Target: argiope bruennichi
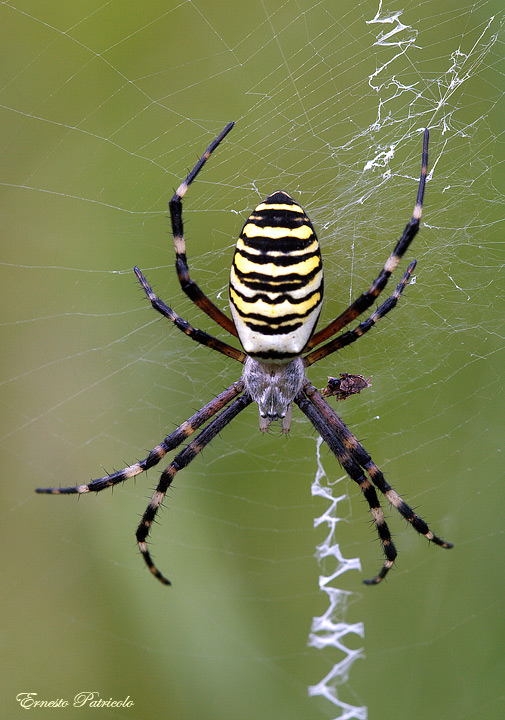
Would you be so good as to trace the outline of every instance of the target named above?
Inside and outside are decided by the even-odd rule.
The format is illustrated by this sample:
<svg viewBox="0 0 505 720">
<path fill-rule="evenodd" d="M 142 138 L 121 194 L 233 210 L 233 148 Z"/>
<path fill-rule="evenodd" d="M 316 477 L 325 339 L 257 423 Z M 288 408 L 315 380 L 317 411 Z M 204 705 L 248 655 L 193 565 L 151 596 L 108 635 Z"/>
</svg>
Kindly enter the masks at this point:
<svg viewBox="0 0 505 720">
<path fill-rule="evenodd" d="M 211 302 L 189 275 L 182 219 L 182 198 L 210 156 L 233 127 L 231 122 L 210 145 L 169 202 L 176 257 L 176 270 L 182 289 L 197 306 L 226 331 L 241 341 L 241 350 L 191 326 L 156 296 L 138 267 L 133 268 L 153 307 L 192 339 L 243 364 L 241 377 L 165 438 L 145 459 L 110 475 L 76 487 L 37 489 L 41 493 L 61 494 L 97 492 L 120 483 L 149 469 L 206 423 L 206 427 L 180 452 L 162 473 L 157 487 L 138 527 L 136 535 L 140 551 L 151 572 L 163 583 L 170 584 L 153 563 L 146 542 L 152 523 L 177 472 L 186 467 L 205 446 L 245 408 L 253 402 L 258 404 L 260 429 L 266 432 L 271 422 L 281 420 L 283 432 L 289 432 L 292 402 L 305 414 L 351 478 L 357 483 L 368 503 L 385 555 L 382 570 L 366 584 L 377 584 L 386 576 L 397 554 L 376 493 L 376 487 L 417 532 L 441 547 L 450 548 L 451 544 L 434 535 L 427 525 L 386 482 L 382 472 L 322 395 L 344 399 L 369 385 L 362 376 L 342 373 L 339 378 L 330 378 L 328 387 L 320 394 L 306 376 L 306 368 L 358 339 L 394 308 L 416 265 L 416 261 L 411 262 L 393 294 L 366 319 L 353 329 L 340 333 L 342 329 L 371 307 L 379 295 L 418 231 L 426 182 L 429 132 L 425 129 L 420 180 L 413 216 L 379 274 L 367 291 L 360 295 L 329 325 L 314 333 L 323 301 L 323 272 L 319 243 L 312 225 L 304 210 L 285 192 L 277 191 L 260 203 L 247 220 L 238 239 L 232 264 L 229 289 L 232 320 Z"/>
</svg>

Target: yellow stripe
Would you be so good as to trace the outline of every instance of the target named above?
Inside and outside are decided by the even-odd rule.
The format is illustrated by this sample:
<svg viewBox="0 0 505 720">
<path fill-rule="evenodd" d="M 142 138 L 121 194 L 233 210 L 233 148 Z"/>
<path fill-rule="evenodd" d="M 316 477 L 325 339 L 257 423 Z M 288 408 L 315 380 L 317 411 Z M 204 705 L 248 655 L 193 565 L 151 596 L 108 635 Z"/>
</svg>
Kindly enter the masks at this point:
<svg viewBox="0 0 505 720">
<path fill-rule="evenodd" d="M 281 292 L 288 293 L 293 298 L 299 298 L 319 288 L 322 278 L 322 269 L 313 278 L 312 280 L 295 290 L 284 290 Z M 237 275 L 232 265 L 230 277 L 230 285 L 241 292 L 242 294 L 252 296 L 259 291 L 253 287 L 250 287 L 249 284 L 253 285 L 256 281 L 252 278 L 248 279 L 248 285 L 245 285 Z M 271 287 L 271 293 L 278 296 L 281 293 L 274 288 L 285 285 L 286 281 L 283 277 L 276 279 L 271 278 L 269 284 Z M 264 289 L 260 292 L 266 292 Z"/>
<path fill-rule="evenodd" d="M 246 274 L 255 272 L 272 277 L 280 277 L 295 273 L 302 277 L 309 274 L 320 265 L 320 260 L 319 256 L 314 256 L 308 259 L 289 266 L 279 266 L 274 263 L 261 264 L 252 262 L 237 252 L 234 258 L 234 263 L 239 272 Z"/>
<path fill-rule="evenodd" d="M 307 225 L 303 225 L 297 228 L 291 229 L 275 226 L 259 227 L 251 223 L 247 223 L 242 230 L 242 234 L 249 238 L 259 237 L 263 237 L 271 239 L 277 239 L 287 237 L 291 237 L 297 239 L 309 239 L 313 234 L 312 228 Z"/>
<path fill-rule="evenodd" d="M 265 319 L 263 320 L 254 318 L 254 323 L 261 322 L 272 326 L 272 320 L 278 320 L 277 327 L 299 321 L 291 319 L 287 322 L 283 321 L 283 316 L 287 314 L 297 314 L 301 320 L 310 313 L 321 301 L 321 297 L 319 292 L 303 303 L 294 305 L 287 300 L 281 304 L 271 305 L 260 300 L 253 303 L 245 301 L 231 288 L 230 293 L 233 303 L 240 314 L 246 318 L 249 313 L 254 313 Z"/>
<path fill-rule="evenodd" d="M 293 205 L 287 204 L 277 204 L 261 203 L 255 208 L 254 212 L 258 212 L 264 210 L 280 210 L 297 212 L 303 214 L 305 213 L 302 208 L 298 204 Z"/>
</svg>

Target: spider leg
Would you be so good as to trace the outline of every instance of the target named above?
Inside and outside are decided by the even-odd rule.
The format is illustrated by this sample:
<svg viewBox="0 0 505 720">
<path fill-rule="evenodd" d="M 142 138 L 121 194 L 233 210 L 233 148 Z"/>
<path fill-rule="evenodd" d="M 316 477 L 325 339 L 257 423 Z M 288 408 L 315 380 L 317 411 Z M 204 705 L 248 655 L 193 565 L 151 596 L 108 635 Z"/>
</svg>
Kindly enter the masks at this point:
<svg viewBox="0 0 505 720">
<path fill-rule="evenodd" d="M 309 419 L 319 434 L 326 443 L 350 478 L 356 482 L 368 503 L 377 531 L 385 557 L 383 566 L 379 573 L 371 580 L 363 581 L 367 584 L 376 584 L 384 578 L 393 564 L 397 554 L 393 541 L 374 487 L 365 475 L 362 469 L 352 456 L 337 432 L 330 428 L 312 401 L 312 397 L 301 394 L 294 400 L 302 411 Z"/>
<path fill-rule="evenodd" d="M 98 492 L 123 482 L 157 465 L 165 455 L 179 445 L 219 411 L 243 390 L 243 383 L 240 379 L 217 396 L 169 435 L 149 453 L 148 457 L 121 470 L 86 484 L 72 487 L 56 488 L 37 488 L 35 492 L 46 494 L 80 494 L 90 492 Z"/>
<path fill-rule="evenodd" d="M 323 398 L 313 385 L 307 382 L 304 388 L 304 392 L 328 425 L 332 428 L 333 432 L 338 435 L 347 451 L 368 474 L 372 482 L 387 499 L 418 533 L 425 536 L 428 540 L 441 547 L 448 549 L 452 548 L 453 544 L 438 537 L 430 530 L 427 524 L 396 492 L 386 481 L 382 472 L 372 460 L 370 456 L 339 416 Z M 380 575 L 366 583 L 372 584 L 380 581 L 384 577 Z"/>
<path fill-rule="evenodd" d="M 209 146 L 203 155 L 175 193 L 169 204 L 176 257 L 176 270 L 182 290 L 187 294 L 190 299 L 212 319 L 231 334 L 237 338 L 237 332 L 233 321 L 211 302 L 196 283 L 190 277 L 186 253 L 186 249 L 183 226 L 182 209 L 182 199 L 189 187 L 213 152 L 233 127 L 234 123 L 230 122 L 220 134 Z"/>
<path fill-rule="evenodd" d="M 391 274 L 393 273 L 418 231 L 421 218 L 427 172 L 428 156 L 429 130 L 425 128 L 423 140 L 422 166 L 418 189 L 416 202 L 411 220 L 406 226 L 400 239 L 385 264 L 379 275 L 367 291 L 354 300 L 350 306 L 339 316 L 327 326 L 314 334 L 305 348 L 310 349 L 333 336 L 369 308 L 385 287 Z"/>
<path fill-rule="evenodd" d="M 179 453 L 161 475 L 156 489 L 136 531 L 136 537 L 140 551 L 151 573 L 164 584 L 171 585 L 170 581 L 164 577 L 155 565 L 147 548 L 147 539 L 151 526 L 162 503 L 168 489 L 172 483 L 177 472 L 187 466 L 220 431 L 225 427 L 246 407 L 252 402 L 251 398 L 245 394 L 238 397 L 208 424 L 206 428 Z"/>
<path fill-rule="evenodd" d="M 314 350 L 303 358 L 306 366 L 310 365 L 357 340 L 370 329 L 383 317 L 395 307 L 418 261 L 413 260 L 409 266 L 402 279 L 396 288 L 392 296 L 386 299 L 369 318 L 362 322 L 354 329 L 343 333 L 326 344 L 321 347 Z"/>
<path fill-rule="evenodd" d="M 135 267 L 134 271 L 142 286 L 153 308 L 176 325 L 176 327 L 198 343 L 206 346 L 238 361 L 243 363 L 246 356 L 244 352 L 237 349 L 198 329 L 193 328 L 188 322 L 184 320 L 161 300 L 155 294 L 145 278 L 139 268 Z"/>
</svg>

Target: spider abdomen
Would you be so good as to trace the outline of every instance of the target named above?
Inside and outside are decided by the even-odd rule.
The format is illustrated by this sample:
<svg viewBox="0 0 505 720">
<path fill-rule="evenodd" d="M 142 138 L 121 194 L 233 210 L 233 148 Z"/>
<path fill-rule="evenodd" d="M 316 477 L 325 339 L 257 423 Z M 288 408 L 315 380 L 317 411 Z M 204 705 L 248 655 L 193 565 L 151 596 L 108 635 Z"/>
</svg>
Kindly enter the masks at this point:
<svg viewBox="0 0 505 720">
<path fill-rule="evenodd" d="M 287 193 L 278 191 L 257 206 L 246 222 L 237 243 L 230 276 L 230 307 L 239 338 L 246 353 L 260 361 L 281 363 L 288 362 L 301 353 L 311 336 L 319 317 L 323 295 L 323 274 L 319 243 L 311 223 L 304 211 Z"/>
</svg>

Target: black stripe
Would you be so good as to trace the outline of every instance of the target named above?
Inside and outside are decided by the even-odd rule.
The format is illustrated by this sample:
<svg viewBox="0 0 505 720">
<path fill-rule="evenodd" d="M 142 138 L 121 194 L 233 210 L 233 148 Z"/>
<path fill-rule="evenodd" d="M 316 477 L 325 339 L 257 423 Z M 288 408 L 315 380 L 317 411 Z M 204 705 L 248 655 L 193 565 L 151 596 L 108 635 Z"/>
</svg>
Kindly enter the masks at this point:
<svg viewBox="0 0 505 720">
<path fill-rule="evenodd" d="M 235 293 L 247 303 L 254 303 L 261 300 L 270 305 L 280 304 L 286 301 L 290 302 L 292 304 L 299 304 L 305 302 L 313 296 L 319 293 L 322 297 L 322 283 L 318 288 L 299 298 L 294 298 L 286 291 L 281 292 L 275 291 L 270 291 L 276 293 L 279 297 L 272 298 L 263 293 L 256 293 L 251 297 L 242 293 L 233 285 L 231 286 Z"/>
<path fill-rule="evenodd" d="M 303 275 L 298 273 L 288 273 L 283 275 L 277 284 L 276 279 L 268 275 L 257 272 L 242 273 L 234 264 L 234 270 L 237 276 L 243 284 L 249 287 L 253 287 L 264 290 L 277 291 L 282 291 L 283 285 L 288 283 L 292 285 L 292 289 L 296 289 L 296 287 L 302 287 L 312 280 L 313 278 L 321 272 L 321 264 L 309 273 Z"/>
<path fill-rule="evenodd" d="M 260 313 L 250 312 L 245 312 L 236 308 L 243 322 L 248 325 L 252 321 L 256 320 L 261 323 L 266 323 L 266 327 L 270 327 L 272 325 L 283 325 L 287 323 L 291 323 L 293 321 L 302 321 L 312 313 L 320 304 L 320 302 L 315 304 L 307 311 L 303 313 L 298 313 L 294 312 L 290 313 L 285 313 L 274 318 L 270 318 Z M 235 303 L 232 304 L 236 307 Z"/>
<path fill-rule="evenodd" d="M 266 253 L 273 251 L 288 253 L 294 250 L 303 250 L 318 240 L 314 234 L 305 240 L 287 235 L 283 237 L 274 239 L 263 236 L 258 236 L 251 238 L 242 233 L 240 237 L 246 246 L 260 251 Z"/>
<path fill-rule="evenodd" d="M 297 322 L 293 322 L 286 326 L 285 324 L 277 327 L 273 327 L 269 325 L 262 324 L 258 325 L 252 321 L 248 317 L 240 316 L 244 323 L 251 331 L 256 332 L 262 335 L 274 336 L 281 335 L 285 335 L 295 331 L 304 324 L 305 318 L 298 319 L 301 317 L 297 315 L 298 320 Z M 265 321 L 261 316 L 255 316 L 256 319 Z"/>
<path fill-rule="evenodd" d="M 289 294 L 294 291 L 304 287 L 306 284 L 305 280 L 299 279 L 297 281 L 277 282 L 272 282 L 270 278 L 262 282 L 255 280 L 250 280 L 246 277 L 242 276 L 241 280 L 241 284 L 253 291 L 276 292 Z M 237 287 L 230 282 L 230 286 L 237 292 Z M 266 278 L 266 275 L 261 277 Z"/>
<path fill-rule="evenodd" d="M 236 255 L 240 255 L 253 264 L 261 265 L 271 263 L 279 267 L 288 267 L 310 259 L 314 257 L 319 257 L 319 262 L 318 267 L 321 267 L 321 262 L 319 249 L 300 255 L 294 255 L 288 254 L 281 256 L 272 256 L 268 254 L 268 252 L 261 255 L 251 254 L 241 249 L 237 249 L 234 258 L 234 265 Z M 278 248 L 272 244 L 269 249 L 273 251 L 278 250 Z M 304 249 L 302 248 L 292 248 L 290 249 Z"/>
<path fill-rule="evenodd" d="M 301 354 L 298 352 L 293 352 L 281 351 L 269 350 L 271 351 L 253 352 L 248 353 L 249 356 L 256 359 L 269 360 L 273 360 L 277 359 L 284 360 L 288 360 L 297 357 Z"/>
<path fill-rule="evenodd" d="M 292 205 L 300 207 L 288 194 L 283 191 L 277 191 L 266 198 L 261 204 L 279 204 Z"/>
<path fill-rule="evenodd" d="M 261 228 L 268 227 L 284 227 L 290 229 L 296 229 L 304 225 L 307 226 L 314 232 L 314 228 L 307 216 L 298 212 L 286 210 L 270 209 L 266 208 L 260 212 L 253 211 L 244 225 L 244 227 L 249 223 Z"/>
</svg>

